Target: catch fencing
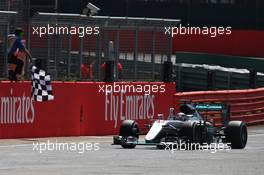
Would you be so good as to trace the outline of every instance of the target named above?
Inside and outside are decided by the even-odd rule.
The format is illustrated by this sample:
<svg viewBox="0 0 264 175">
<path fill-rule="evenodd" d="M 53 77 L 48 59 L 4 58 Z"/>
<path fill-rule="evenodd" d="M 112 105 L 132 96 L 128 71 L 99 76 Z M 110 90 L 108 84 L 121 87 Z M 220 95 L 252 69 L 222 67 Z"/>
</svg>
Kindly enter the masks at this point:
<svg viewBox="0 0 264 175">
<path fill-rule="evenodd" d="M 29 30 L 30 28 L 29 42 L 30 40 L 30 50 L 34 56 L 44 61 L 45 68 L 52 74 L 55 79 L 70 80 L 82 79 L 82 73 L 80 68 L 82 64 L 92 65 L 93 70 L 88 79 L 91 80 L 103 80 L 103 73 L 101 66 L 105 61 L 110 59 L 111 55 L 117 63 L 121 63 L 123 67 L 121 80 L 138 81 L 153 81 L 161 79 L 161 66 L 164 61 L 169 60 L 175 60 L 175 56 L 172 55 L 172 38 L 164 34 L 164 26 L 179 25 L 179 20 L 154 19 L 146 18 L 113 17 L 101 16 L 96 16 L 88 17 L 84 15 L 70 14 L 37 13 L 31 20 Z M 34 29 L 40 28 L 44 31 L 52 33 L 54 29 L 56 34 L 46 34 L 40 37 Z M 65 34 L 61 34 L 64 33 L 72 32 L 73 28 L 77 29 L 77 33 Z M 83 31 L 84 28 L 89 30 L 89 34 L 84 34 Z M 108 46 L 111 41 L 113 44 L 113 50 Z M 56 29 L 58 29 L 59 33 L 56 33 Z"/>
<path fill-rule="evenodd" d="M 0 19 L 1 17 L 0 24 L 0 79 L 8 77 L 7 76 L 7 68 L 8 70 L 7 63 L 7 55 L 8 41 L 7 39 L 10 32 L 11 25 L 14 18 L 16 16 L 17 12 L 11 11 L 0 11 Z M 3 2 L 0 4 L 2 8 Z"/>
<path fill-rule="evenodd" d="M 98 81 L 103 80 L 104 72 L 101 65 L 106 61 L 112 58 L 123 66 L 120 79 L 124 81 L 161 81 L 162 65 L 164 61 L 175 61 L 176 56 L 172 54 L 172 38 L 164 34 L 164 26 L 177 26 L 180 22 L 179 20 L 144 18 L 116 17 L 98 16 L 90 16 L 75 14 L 38 13 L 29 18 L 18 18 L 13 12 L 7 11 L 0 13 L 1 20 L 0 25 L 0 54 L 2 58 L 0 62 L 0 69 L 1 73 L 0 78 L 7 79 L 7 52 L 7 35 L 13 32 L 19 21 L 25 21 L 20 24 L 25 32 L 25 44 L 35 58 L 41 60 L 43 68 L 49 72 L 52 76 L 53 80 L 67 80 L 71 81 L 80 80 Z M 60 28 L 58 27 L 67 28 L 69 32 L 61 33 L 51 31 Z M 83 74 L 86 70 L 90 73 L 84 78 Z M 28 67 L 26 77 L 28 80 L 30 73 Z M 46 30 L 46 34 L 40 35 L 41 30 Z M 11 19 L 6 13 L 10 13 L 13 15 Z M 113 43 L 113 48 L 111 48 L 109 43 Z M 75 34 L 71 29 L 76 28 Z M 84 29 L 86 33 L 82 33 Z"/>
</svg>

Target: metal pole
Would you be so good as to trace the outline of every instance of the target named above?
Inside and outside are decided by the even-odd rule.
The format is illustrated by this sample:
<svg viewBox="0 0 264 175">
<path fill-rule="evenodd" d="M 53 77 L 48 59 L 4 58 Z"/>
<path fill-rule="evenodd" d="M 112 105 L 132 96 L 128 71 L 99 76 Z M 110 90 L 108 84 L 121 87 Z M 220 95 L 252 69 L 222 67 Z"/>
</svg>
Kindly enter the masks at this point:
<svg viewBox="0 0 264 175">
<path fill-rule="evenodd" d="M 180 93 L 182 89 L 181 88 L 181 82 L 182 84 L 181 79 L 181 65 L 177 65 L 178 69 L 177 74 L 177 78 L 176 76 L 177 80 L 176 85 L 178 93 L 179 91 Z"/>
<path fill-rule="evenodd" d="M 109 41 L 109 37 L 108 32 L 110 31 L 106 30 L 105 30 L 103 34 L 104 43 L 103 48 L 104 46 L 103 50 L 104 48 L 104 54 L 105 62 L 109 57 L 109 46 L 108 48 L 109 44 L 108 46 Z"/>
<path fill-rule="evenodd" d="M 167 61 L 170 61 L 171 62 L 172 49 L 172 45 L 173 41 L 172 43 L 172 38 L 169 34 L 168 39 L 168 48 L 167 57 Z"/>
<path fill-rule="evenodd" d="M 114 45 L 113 41 L 109 41 L 108 46 L 108 61 L 114 62 L 113 63 L 113 71 L 111 71 L 111 75 L 112 73 L 114 74 L 110 76 L 113 76 L 115 82 L 117 77 L 116 74 L 116 64 L 114 56 L 115 56 L 114 51 Z"/>
<path fill-rule="evenodd" d="M 69 78 L 70 77 L 71 67 L 71 43 L 72 39 L 71 35 L 68 35 L 68 51 L 67 55 L 68 53 L 67 67 L 67 77 Z"/>
<path fill-rule="evenodd" d="M 27 26 L 27 32 L 28 30 L 27 35 L 26 46 L 29 51 L 31 52 L 31 43 L 30 45 L 31 41 L 31 37 L 30 39 L 31 33 L 31 24 L 32 26 L 31 22 L 31 18 L 30 20 L 29 18 Z M 27 59 L 25 65 L 25 67 L 26 75 L 25 73 L 26 77 L 26 79 L 29 79 L 30 77 L 30 72 L 32 72 L 28 69 L 30 68 L 28 64 L 29 63 Z M 33 56 L 34 58 L 34 55 Z"/>
<path fill-rule="evenodd" d="M 114 60 L 114 42 L 113 41 L 109 41 L 108 44 L 108 60 L 112 60 L 110 61 Z"/>
<path fill-rule="evenodd" d="M 260 25 L 259 27 L 259 21 L 260 23 L 259 18 L 259 2 L 260 1 L 256 0 L 256 10 L 255 8 L 256 15 L 255 13 L 256 17 L 256 29 L 259 29 Z"/>
<path fill-rule="evenodd" d="M 97 34 L 96 41 L 96 51 L 97 63 L 98 75 L 98 79 L 101 80 L 101 57 L 102 55 L 101 50 L 102 52 L 101 43 L 101 34 L 99 34 L 98 36 Z M 100 28 L 101 29 L 102 29 L 101 25 Z"/>
<path fill-rule="evenodd" d="M 155 78 L 155 50 L 156 44 L 155 46 L 156 42 L 156 34 L 155 29 L 152 33 L 152 48 L 151 55 L 152 69 L 152 79 L 154 82 Z"/>
<path fill-rule="evenodd" d="M 137 79 L 137 67 L 138 53 L 138 27 L 135 31 L 135 35 L 134 46 L 134 81 L 138 80 Z"/>
<path fill-rule="evenodd" d="M 232 87 L 232 72 L 228 72 L 228 89 L 230 90 Z"/>
<path fill-rule="evenodd" d="M 55 0 L 55 6 L 53 7 L 55 7 L 54 11 L 56 12 L 54 13 L 58 13 L 58 0 Z"/>
<path fill-rule="evenodd" d="M 126 0 L 126 16 L 127 18 L 129 14 L 128 9 L 129 11 L 129 0 Z"/>
<path fill-rule="evenodd" d="M 55 38 L 57 38 L 56 49 L 56 73 L 58 78 L 61 78 L 59 77 L 61 74 L 61 70 L 57 69 L 59 68 L 61 63 L 62 63 L 61 61 L 61 57 L 62 43 L 62 39 L 61 35 L 59 35 Z"/>
<path fill-rule="evenodd" d="M 120 33 L 118 28 L 116 33 L 115 46 L 114 44 L 115 48 L 115 59 L 114 57 L 116 66 L 117 67 L 117 65 L 119 62 L 119 44 L 120 40 L 119 35 Z M 118 68 L 115 69 L 117 69 L 116 72 L 116 80 L 119 80 L 119 73 Z"/>
<path fill-rule="evenodd" d="M 79 37 L 79 77 L 82 78 L 81 65 L 83 61 L 83 37 Z"/>
<path fill-rule="evenodd" d="M 120 32 L 118 28 L 117 31 L 115 41 L 115 57 L 117 61 L 119 58 L 119 51 L 120 47 L 119 49 L 120 36 Z"/>
<path fill-rule="evenodd" d="M 4 53 L 4 57 L 5 57 L 4 61 L 4 65 L 5 77 L 8 77 L 8 55 L 6 51 L 7 49 L 6 50 L 7 46 L 8 40 L 7 36 L 8 37 L 7 35 L 9 34 L 9 22 L 7 22 L 6 27 L 4 38 L 5 42 L 4 40 L 4 51 L 3 49 Z"/>
<path fill-rule="evenodd" d="M 49 68 L 50 70 L 50 66 L 51 54 L 51 37 L 46 37 L 48 38 L 47 41 L 47 56 L 46 63 L 48 72 L 49 70 L 50 72 Z"/>
<path fill-rule="evenodd" d="M 10 11 L 11 1 L 9 0 L 7 2 L 7 11 Z"/>
</svg>

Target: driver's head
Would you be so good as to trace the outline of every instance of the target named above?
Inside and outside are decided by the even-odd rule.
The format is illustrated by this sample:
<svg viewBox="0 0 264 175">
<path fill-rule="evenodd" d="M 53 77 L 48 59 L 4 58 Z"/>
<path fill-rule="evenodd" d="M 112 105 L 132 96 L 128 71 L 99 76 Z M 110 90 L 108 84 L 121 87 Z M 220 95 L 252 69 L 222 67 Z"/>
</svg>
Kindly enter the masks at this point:
<svg viewBox="0 0 264 175">
<path fill-rule="evenodd" d="M 174 112 L 174 108 L 170 108 L 169 110 L 169 114 L 172 115 L 176 114 Z"/>
<path fill-rule="evenodd" d="M 185 114 L 181 112 L 177 114 L 177 117 L 180 118 L 185 117 Z"/>
<path fill-rule="evenodd" d="M 22 28 L 16 28 L 15 33 L 16 36 L 21 37 L 23 36 L 24 32 Z"/>
</svg>

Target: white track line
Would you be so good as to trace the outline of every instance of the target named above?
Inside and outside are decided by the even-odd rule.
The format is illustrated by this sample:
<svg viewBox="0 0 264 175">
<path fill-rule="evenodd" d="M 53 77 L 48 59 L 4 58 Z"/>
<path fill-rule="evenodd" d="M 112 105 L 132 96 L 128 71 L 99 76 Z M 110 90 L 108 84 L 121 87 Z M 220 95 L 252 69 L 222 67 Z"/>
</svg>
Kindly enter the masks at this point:
<svg viewBox="0 0 264 175">
<path fill-rule="evenodd" d="M 10 148 L 15 147 L 19 147 L 30 146 L 28 145 L 32 146 L 32 144 L 17 144 L 13 145 L 1 145 L 0 148 L 9 148 L 12 147 Z"/>
</svg>

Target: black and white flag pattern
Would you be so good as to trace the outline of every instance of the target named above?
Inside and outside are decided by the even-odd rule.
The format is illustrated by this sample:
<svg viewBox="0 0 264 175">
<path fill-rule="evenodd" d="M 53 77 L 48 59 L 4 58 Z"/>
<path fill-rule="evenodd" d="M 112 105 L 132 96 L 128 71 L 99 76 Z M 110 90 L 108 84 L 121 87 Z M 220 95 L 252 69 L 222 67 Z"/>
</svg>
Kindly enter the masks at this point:
<svg viewBox="0 0 264 175">
<path fill-rule="evenodd" d="M 39 69 L 35 66 L 32 66 L 32 95 L 34 98 L 34 100 L 40 102 L 54 100 L 54 96 L 52 90 L 51 82 L 51 78 L 49 74 L 48 74 L 43 70 Z"/>
</svg>

